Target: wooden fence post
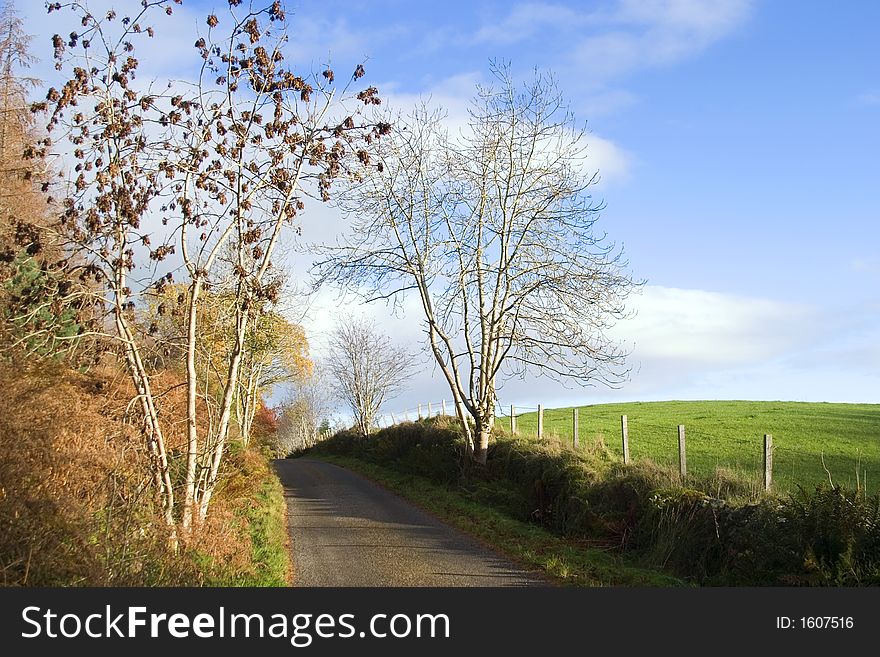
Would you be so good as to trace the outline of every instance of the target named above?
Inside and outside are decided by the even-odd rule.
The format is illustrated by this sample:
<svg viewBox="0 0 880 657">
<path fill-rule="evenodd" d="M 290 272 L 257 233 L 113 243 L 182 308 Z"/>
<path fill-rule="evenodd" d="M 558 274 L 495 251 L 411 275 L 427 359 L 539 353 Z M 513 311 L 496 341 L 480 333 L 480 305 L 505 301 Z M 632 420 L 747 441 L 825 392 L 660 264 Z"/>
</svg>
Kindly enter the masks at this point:
<svg viewBox="0 0 880 657">
<path fill-rule="evenodd" d="M 686 455 L 685 432 L 685 425 L 678 425 L 679 460 L 680 464 L 680 475 L 683 482 L 686 477 L 687 473 Z"/>
<path fill-rule="evenodd" d="M 542 439 L 543 435 L 543 418 L 544 420 L 543 411 L 543 406 L 539 403 L 537 414 L 537 437 Z"/>
<path fill-rule="evenodd" d="M 391 412 L 391 418 L 392 424 L 397 424 L 397 421 L 395 417 L 393 412 Z"/>
<path fill-rule="evenodd" d="M 442 415 L 445 416 L 447 415 L 447 412 L 445 399 L 443 399 L 441 403 L 442 407 Z"/>
<path fill-rule="evenodd" d="M 418 405 L 418 419 L 421 420 L 422 418 L 422 405 L 420 402 Z"/>
<path fill-rule="evenodd" d="M 764 489 L 769 492 L 772 487 L 773 452 L 772 435 L 766 434 L 764 437 Z"/>
<path fill-rule="evenodd" d="M 510 405 L 510 419 L 511 433 L 515 435 L 517 433 L 515 409 L 514 405 Z"/>
<path fill-rule="evenodd" d="M 627 415 L 621 415 L 621 426 L 622 444 L 624 464 L 628 464 L 630 461 L 628 434 L 628 422 Z"/>
<path fill-rule="evenodd" d="M 573 412 L 572 420 L 573 440 L 573 446 L 575 449 L 579 448 L 579 422 L 578 409 L 574 407 Z"/>
<path fill-rule="evenodd" d="M 427 416 L 429 419 L 432 415 L 432 406 L 431 402 L 428 402 L 427 407 Z"/>
</svg>

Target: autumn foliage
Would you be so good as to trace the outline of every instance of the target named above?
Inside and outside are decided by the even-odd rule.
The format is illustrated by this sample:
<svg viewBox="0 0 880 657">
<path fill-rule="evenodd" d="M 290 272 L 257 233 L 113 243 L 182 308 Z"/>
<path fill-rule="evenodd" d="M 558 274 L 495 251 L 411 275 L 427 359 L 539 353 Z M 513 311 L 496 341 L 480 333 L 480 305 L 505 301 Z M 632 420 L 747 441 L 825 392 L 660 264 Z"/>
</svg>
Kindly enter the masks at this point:
<svg viewBox="0 0 880 657">
<path fill-rule="evenodd" d="M 148 93 L 137 79 L 139 64 L 135 51 L 156 34 L 152 23 L 173 15 L 174 0 L 138 3 L 132 14 L 92 13 L 81 3 L 48 3 L 49 12 L 69 11 L 77 30 L 52 40 L 56 67 L 68 80 L 29 104 L 36 83 L 18 75 L 29 60 L 28 41 L 13 10 L 4 10 L 1 42 L 3 123 L 0 139 L 0 386 L 5 391 L 0 402 L 0 583 L 36 585 L 115 584 L 284 583 L 284 559 L 266 560 L 259 540 L 283 541 L 281 490 L 258 444 L 277 430 L 278 420 L 264 400 L 272 386 L 311 371 L 304 331 L 276 310 L 285 277 L 271 260 L 282 231 L 290 230 L 308 192 L 326 199 L 334 178 L 345 175 L 363 140 L 380 137 L 381 128 L 365 125 L 355 110 L 326 125 L 336 99 L 333 71 L 302 77 L 285 64 L 273 29 L 286 19 L 279 1 L 260 9 L 230 1 L 228 14 L 208 20 L 209 33 L 194 46 L 194 66 L 212 74 L 198 89 L 172 82 L 158 94 Z M 49 151 L 66 153 L 69 170 L 56 171 L 46 165 Z M 374 88 L 350 97 L 360 107 L 379 102 Z M 349 82 L 364 77 L 359 65 Z"/>
<path fill-rule="evenodd" d="M 279 423 L 279 418 L 276 411 L 261 401 L 256 411 L 253 422 L 253 432 L 255 438 L 266 440 L 272 436 L 278 431 Z"/>
<path fill-rule="evenodd" d="M 230 459 L 227 486 L 219 492 L 212 515 L 201 530 L 199 544 L 173 554 L 168 552 L 168 537 L 143 458 L 139 431 L 127 420 L 133 388 L 119 369 L 104 366 L 82 375 L 59 363 L 45 362 L 41 364 L 0 363 L 0 449 L 4 455 L 0 465 L 0 584 L 41 586 L 78 585 L 194 585 L 228 580 L 234 573 L 242 582 L 255 577 L 259 565 L 252 560 L 250 530 L 246 512 L 259 491 L 273 477 L 259 453 L 239 451 Z M 171 451 L 180 451 L 185 443 L 185 431 L 178 418 L 185 405 L 183 389 L 173 387 L 178 380 L 172 373 L 158 374 L 158 382 L 169 389 L 163 417 Z"/>
<path fill-rule="evenodd" d="M 156 0 L 126 7 L 130 14 L 92 11 L 82 3 L 49 3 L 49 12 L 66 11 L 78 28 L 53 40 L 55 67 L 66 79 L 31 107 L 47 116 L 49 136 L 32 143 L 27 154 L 41 158 L 49 148 L 65 150 L 73 159 L 71 183 L 59 191 L 59 220 L 67 251 L 81 257 L 80 270 L 93 284 L 91 300 L 97 316 L 94 332 L 109 341 L 133 384 L 140 428 L 165 524 L 184 542 L 207 518 L 214 493 L 222 483 L 225 457 L 237 438 L 247 445 L 262 394 L 285 373 L 308 368 L 301 357 L 305 344 L 301 329 L 284 321 L 276 311 L 286 278 L 274 260 L 282 236 L 294 230 L 307 196 L 328 200 L 336 179 L 356 179 L 370 162 L 366 147 L 389 133 L 389 125 L 366 118 L 364 109 L 381 103 L 376 87 L 361 88 L 362 64 L 345 77 L 326 67 L 315 73 L 286 61 L 286 17 L 283 4 L 229 2 L 227 11 L 206 16 L 207 29 L 194 36 L 191 67 L 195 81 L 142 81 L 140 57 L 149 56 L 150 41 L 174 13 L 175 0 Z M 166 348 L 184 370 L 186 454 L 174 454 L 162 421 L 164 392 L 153 375 Z M 164 344 L 158 344 L 170 309 L 180 311 Z"/>
</svg>

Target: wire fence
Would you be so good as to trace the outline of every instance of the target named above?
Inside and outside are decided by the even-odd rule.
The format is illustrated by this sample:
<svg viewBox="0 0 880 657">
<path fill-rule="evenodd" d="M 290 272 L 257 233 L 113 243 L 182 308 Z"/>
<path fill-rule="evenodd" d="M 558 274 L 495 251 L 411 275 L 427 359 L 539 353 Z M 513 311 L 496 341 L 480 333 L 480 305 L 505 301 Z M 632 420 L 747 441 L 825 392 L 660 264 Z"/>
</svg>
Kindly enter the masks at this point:
<svg viewBox="0 0 880 657">
<path fill-rule="evenodd" d="M 440 399 L 442 400 L 420 404 L 413 407 L 381 414 L 376 417 L 375 421 L 378 427 L 383 428 L 407 421 L 415 421 L 425 419 L 430 417 L 447 416 L 455 416 L 455 410 L 453 402 L 448 400 Z"/>
<path fill-rule="evenodd" d="M 870 494 L 880 492 L 880 435 L 857 448 L 848 440 L 807 441 L 791 430 L 745 432 L 728 426 L 708 427 L 700 423 L 681 424 L 675 421 L 659 422 L 634 415 L 622 416 L 591 416 L 586 408 L 580 408 L 577 420 L 579 449 L 586 449 L 600 443 L 613 454 L 624 460 L 623 416 L 626 424 L 626 441 L 630 461 L 649 459 L 664 466 L 680 468 L 684 459 L 687 475 L 708 477 L 723 471 L 742 476 L 763 486 L 765 474 L 769 467 L 769 482 L 775 491 L 794 492 L 800 487 L 810 489 L 823 482 L 860 489 Z M 512 423 L 518 435 L 535 437 L 543 439 L 560 441 L 575 446 L 573 409 L 546 411 L 516 406 L 511 424 L 511 411 L 507 409 L 497 415 L 498 425 L 510 432 Z M 683 427 L 684 457 L 679 445 L 679 426 Z M 765 435 L 770 437 L 769 454 L 765 448 Z"/>
<path fill-rule="evenodd" d="M 800 487 L 809 489 L 824 482 L 861 489 L 870 494 L 880 492 L 880 438 L 855 445 L 853 440 L 807 440 L 790 429 L 767 427 L 767 431 L 746 431 L 719 418 L 689 419 L 684 423 L 648 418 L 636 413 L 624 416 L 595 412 L 589 407 L 580 407 L 576 421 L 573 409 L 546 409 L 539 405 L 497 406 L 495 424 L 502 430 L 537 439 L 558 441 L 579 449 L 594 449 L 599 443 L 613 455 L 624 461 L 624 421 L 629 460 L 635 462 L 648 459 L 664 466 L 685 470 L 688 476 L 703 477 L 734 475 L 780 492 L 794 492 Z M 380 426 L 444 415 L 456 415 L 451 401 L 439 400 L 383 415 L 379 422 Z M 683 450 L 680 449 L 679 426 L 683 426 Z M 765 446 L 765 436 L 771 436 L 769 450 Z M 577 425 L 577 442 L 573 432 Z"/>
</svg>

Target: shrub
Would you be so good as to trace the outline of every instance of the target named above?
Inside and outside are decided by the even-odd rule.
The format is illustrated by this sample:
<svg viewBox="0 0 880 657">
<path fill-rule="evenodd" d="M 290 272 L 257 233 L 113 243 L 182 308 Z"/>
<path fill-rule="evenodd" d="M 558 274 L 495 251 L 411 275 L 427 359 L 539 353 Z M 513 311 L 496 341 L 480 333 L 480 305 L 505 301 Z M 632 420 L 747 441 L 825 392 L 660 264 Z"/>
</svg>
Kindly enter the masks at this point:
<svg viewBox="0 0 880 657">
<path fill-rule="evenodd" d="M 695 479 L 693 486 L 715 498 L 733 502 L 748 504 L 761 500 L 765 495 L 762 483 L 752 474 L 720 466 L 716 466 L 714 470 L 707 476 Z"/>
<path fill-rule="evenodd" d="M 83 584 L 104 584 L 165 583 L 169 568 L 157 566 L 168 546 L 150 498 L 144 472 L 130 455 L 139 451 L 139 441 L 132 431 L 109 417 L 107 393 L 114 383 L 102 374 L 80 375 L 52 362 L 36 366 L 0 364 L 0 450 L 4 456 L 0 461 L 0 563 L 4 584 L 55 586 Z"/>
<path fill-rule="evenodd" d="M 604 477 L 595 483 L 588 492 L 588 497 L 596 516 L 596 528 L 615 543 L 625 548 L 630 547 L 633 538 L 639 535 L 642 522 L 646 517 L 651 495 L 655 490 L 675 486 L 679 479 L 677 471 L 649 460 L 644 460 L 627 464 L 616 462 L 611 464 Z"/>
<path fill-rule="evenodd" d="M 78 316 L 81 309 L 66 299 L 62 290 L 70 287 L 71 283 L 58 273 L 49 268 L 45 261 L 39 261 L 31 255 L 23 251 L 9 264 L 6 280 L 0 284 L 0 323 L 5 334 L 4 343 L 19 345 L 15 351 L 58 359 L 74 350 L 84 327 L 80 324 Z"/>
<path fill-rule="evenodd" d="M 831 585 L 880 584 L 880 495 L 867 497 L 857 491 L 822 484 L 810 493 L 801 488 L 786 506 L 783 517 L 799 540 L 799 547 L 804 557 L 804 564 L 816 583 Z"/>
<path fill-rule="evenodd" d="M 853 585 L 880 584 L 880 495 L 870 497 L 838 487 L 821 487 L 782 499 L 764 493 L 756 479 L 719 467 L 711 475 L 682 482 L 676 469 L 645 460 L 625 465 L 614 459 L 600 442 L 587 450 L 575 450 L 552 440 L 534 441 L 499 432 L 490 446 L 486 468 L 464 467 L 464 442 L 453 421 L 436 419 L 400 424 L 364 438 L 353 432 L 342 432 L 320 445 L 317 451 L 352 456 L 444 484 L 456 485 L 472 499 L 496 508 L 514 518 L 538 523 L 560 534 L 615 546 L 649 566 L 665 569 L 702 584 L 741 585 Z"/>
<path fill-rule="evenodd" d="M 405 422 L 364 437 L 355 430 L 340 431 L 330 439 L 319 444 L 314 450 L 320 452 L 351 455 L 369 462 L 380 463 L 404 472 L 421 476 L 438 483 L 448 483 L 457 482 L 461 475 L 460 461 L 465 449 L 465 441 L 447 418 L 434 418 L 416 422 Z"/>
<path fill-rule="evenodd" d="M 104 585 L 124 586 L 226 584 L 281 584 L 286 580 L 287 552 L 284 543 L 283 495 L 263 455 L 234 443 L 209 518 L 190 543 L 174 554 L 169 548 L 169 537 L 153 501 L 142 438 L 130 424 L 122 421 L 133 393 L 126 378 L 110 366 L 84 375 L 50 360 L 38 364 L 0 363 L 0 513 L 0 584 L 41 586 Z M 170 453 L 182 454 L 186 423 L 175 422 L 186 395 L 169 372 L 156 375 L 157 382 L 170 392 L 163 398 Z"/>
<path fill-rule="evenodd" d="M 603 451 L 578 453 L 554 441 L 538 442 L 501 435 L 490 449 L 486 470 L 480 474 L 508 499 L 508 506 L 515 505 L 514 515 L 522 519 L 530 519 L 563 534 L 578 534 L 594 527 L 595 519 L 587 493 L 609 464 L 608 454 Z"/>
</svg>

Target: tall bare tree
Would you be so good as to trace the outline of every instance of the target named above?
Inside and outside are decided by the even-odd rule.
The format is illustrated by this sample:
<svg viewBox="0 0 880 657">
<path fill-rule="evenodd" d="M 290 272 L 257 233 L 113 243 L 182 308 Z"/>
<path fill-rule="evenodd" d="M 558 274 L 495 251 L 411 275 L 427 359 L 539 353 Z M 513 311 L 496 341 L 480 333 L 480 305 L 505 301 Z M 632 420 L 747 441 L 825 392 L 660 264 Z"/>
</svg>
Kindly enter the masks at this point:
<svg viewBox="0 0 880 657">
<path fill-rule="evenodd" d="M 320 362 L 312 371 L 309 376 L 300 378 L 293 382 L 291 396 L 283 403 L 278 430 L 275 435 L 273 446 L 278 457 L 284 457 L 297 450 L 309 448 L 316 444 L 324 424 L 329 432 L 330 420 L 335 409 L 334 395 L 328 375 Z"/>
<path fill-rule="evenodd" d="M 139 87 L 135 81 L 140 63 L 134 56 L 135 44 L 154 35 L 153 27 L 144 24 L 158 8 L 172 14 L 172 0 L 155 0 L 139 5 L 132 14 L 119 17 L 113 9 L 95 14 L 80 3 L 47 3 L 48 12 L 70 9 L 78 25 L 66 38 L 56 34 L 53 38 L 55 66 L 67 78 L 61 89 L 49 88 L 45 102 L 34 104 L 34 111 L 49 110 L 49 128 L 57 152 L 73 157 L 68 186 L 62 192 L 61 228 L 69 238 L 68 250 L 79 257 L 82 275 L 94 280 L 94 305 L 107 313 L 107 321 L 94 329 L 117 344 L 138 396 L 132 401 L 140 407 L 143 433 L 150 458 L 156 496 L 175 545 L 175 493 L 165 435 L 161 422 L 153 383 L 136 326 L 134 310 L 142 292 L 149 287 L 161 263 L 174 251 L 167 237 L 157 241 L 154 228 L 144 222 L 167 189 L 168 182 L 161 176 L 160 165 L 166 158 L 161 127 L 167 124 L 166 114 L 159 104 L 169 98 Z M 172 280 L 170 271 L 160 277 L 163 282 Z"/>
<path fill-rule="evenodd" d="M 119 344 L 137 393 L 158 493 L 168 525 L 188 535 L 195 520 L 206 517 L 229 439 L 249 332 L 277 301 L 282 279 L 272 262 L 277 245 L 303 207 L 305 195 L 328 200 L 333 179 L 349 174 L 353 163 L 367 161 L 363 143 L 379 138 L 389 127 L 364 123 L 359 114 L 364 107 L 380 103 L 375 87 L 352 91 L 364 74 L 361 64 L 337 83 L 330 67 L 300 74 L 285 62 L 286 18 L 281 1 L 258 3 L 228 0 L 228 12 L 207 15 L 205 34 L 195 39 L 196 83 L 163 80 L 150 85 L 134 80 L 141 63 L 134 57 L 135 45 L 155 32 L 146 21 L 157 12 L 171 15 L 178 0 L 144 0 L 130 15 L 119 16 L 113 10 L 96 14 L 81 2 L 48 3 L 49 11 L 71 9 L 81 26 L 67 37 L 54 36 L 56 67 L 69 75 L 62 89 L 51 89 L 37 109 L 48 109 L 57 144 L 68 146 L 77 162 L 64 203 L 63 221 L 71 238 L 71 248 L 87 259 L 85 271 L 101 285 L 98 302 L 110 311 L 112 327 L 105 333 Z M 152 377 L 142 349 L 150 337 L 140 333 L 135 311 L 173 282 L 175 269 L 187 285 L 177 304 L 184 306 L 187 403 L 187 440 L 182 485 L 173 479 Z M 229 340 L 213 391 L 196 367 L 200 309 L 209 289 L 228 300 Z M 216 396 L 216 416 L 209 422 L 198 422 L 198 397 Z"/>
<path fill-rule="evenodd" d="M 551 76 L 536 73 L 531 83 L 518 87 L 507 66 L 492 66 L 497 86 L 481 87 L 471 105 L 468 126 L 452 138 L 442 128 L 442 115 L 423 106 L 406 119 L 395 121 L 393 136 L 374 147 L 369 154 L 376 164 L 361 184 L 351 186 L 343 200 L 354 229 L 352 239 L 325 251 L 325 259 L 315 265 L 320 281 L 333 281 L 374 300 L 389 300 L 413 290 L 420 300 L 429 347 L 448 383 L 474 459 L 485 464 L 489 437 L 494 423 L 498 384 L 504 374 L 542 373 L 583 383 L 602 381 L 613 386 L 625 378 L 624 352 L 605 332 L 611 324 L 625 314 L 624 301 L 634 285 L 621 254 L 594 226 L 602 206 L 589 194 L 598 174 L 588 172 L 588 134 L 576 124 Z"/>
<path fill-rule="evenodd" d="M 330 337 L 330 347 L 326 365 L 333 389 L 340 400 L 346 403 L 353 414 L 358 430 L 366 437 L 374 428 L 377 415 L 383 403 L 395 397 L 402 389 L 412 372 L 410 362 L 411 356 L 378 331 L 372 323 L 364 319 L 343 317 Z"/>
<path fill-rule="evenodd" d="M 22 156 L 27 143 L 27 136 L 32 132 L 34 120 L 29 110 L 28 95 L 33 87 L 37 86 L 39 82 L 36 78 L 22 74 L 37 61 L 30 51 L 32 37 L 25 33 L 22 20 L 11 3 L 5 1 L 0 8 L 0 159 L 4 176 L 21 169 L 27 165 Z M 12 162 L 18 166 L 12 167 Z"/>
</svg>

